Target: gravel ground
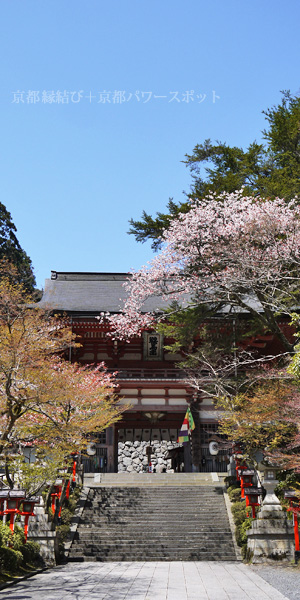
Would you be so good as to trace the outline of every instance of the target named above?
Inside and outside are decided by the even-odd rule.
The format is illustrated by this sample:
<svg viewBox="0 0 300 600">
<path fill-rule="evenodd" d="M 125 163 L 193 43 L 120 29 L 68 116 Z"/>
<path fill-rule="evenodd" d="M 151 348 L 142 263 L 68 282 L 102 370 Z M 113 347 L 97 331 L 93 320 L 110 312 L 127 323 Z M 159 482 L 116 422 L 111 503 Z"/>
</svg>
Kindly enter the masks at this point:
<svg viewBox="0 0 300 600">
<path fill-rule="evenodd" d="M 266 581 L 273 586 L 290 600 L 300 600 L 300 563 L 296 566 L 273 566 L 255 565 L 251 565 L 251 569 L 257 574 L 259 575 Z"/>
</svg>

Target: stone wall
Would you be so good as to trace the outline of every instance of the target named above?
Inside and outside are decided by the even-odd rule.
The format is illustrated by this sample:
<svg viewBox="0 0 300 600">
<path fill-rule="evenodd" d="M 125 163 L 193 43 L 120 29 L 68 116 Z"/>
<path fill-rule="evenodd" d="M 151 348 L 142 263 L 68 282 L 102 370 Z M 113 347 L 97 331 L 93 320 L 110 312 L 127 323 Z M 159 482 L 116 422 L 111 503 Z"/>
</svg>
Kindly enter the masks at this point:
<svg viewBox="0 0 300 600">
<path fill-rule="evenodd" d="M 132 441 L 118 442 L 118 472 L 142 472 L 147 470 L 148 459 L 145 448 L 151 444 L 149 442 Z M 175 447 L 179 447 L 176 442 L 171 442 L 154 440 L 151 445 L 153 452 L 151 460 L 153 472 L 171 472 L 171 460 L 165 458 L 168 451 Z"/>
<path fill-rule="evenodd" d="M 37 542 L 40 546 L 40 554 L 47 566 L 54 566 L 56 563 L 56 558 L 58 550 L 56 536 L 56 531 L 52 529 L 52 525 L 44 509 L 44 505 L 41 495 L 40 498 L 40 504 L 34 507 L 34 516 L 30 517 L 29 521 L 28 536 L 28 540 Z M 24 517 L 20 518 L 24 520 Z"/>
</svg>

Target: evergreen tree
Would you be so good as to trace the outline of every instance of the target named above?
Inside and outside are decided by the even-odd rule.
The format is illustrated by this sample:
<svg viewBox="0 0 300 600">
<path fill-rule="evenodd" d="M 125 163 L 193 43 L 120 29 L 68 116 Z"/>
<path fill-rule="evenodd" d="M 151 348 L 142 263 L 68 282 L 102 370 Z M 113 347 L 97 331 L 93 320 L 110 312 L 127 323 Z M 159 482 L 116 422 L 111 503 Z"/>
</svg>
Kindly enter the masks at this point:
<svg viewBox="0 0 300 600">
<path fill-rule="evenodd" d="M 11 215 L 4 205 L 0 202 L 0 260 L 5 261 L 15 266 L 17 273 L 17 282 L 23 285 L 28 292 L 32 292 L 34 290 L 35 282 L 31 260 L 21 246 L 16 236 L 17 229 L 12 220 Z"/>
<path fill-rule="evenodd" d="M 190 198 L 201 200 L 211 192 L 219 194 L 223 192 L 232 193 L 244 187 L 244 195 L 250 195 L 271 198 L 280 197 L 289 200 L 300 194 L 300 97 L 294 97 L 288 92 L 283 92 L 281 103 L 264 112 L 269 127 L 262 132 L 267 145 L 259 144 L 254 141 L 246 150 L 235 146 L 231 147 L 221 142 L 212 143 L 209 139 L 200 144 L 196 145 L 191 155 L 186 155 L 185 164 L 189 167 L 193 179 L 190 192 L 186 195 Z M 175 203 L 171 198 L 168 204 L 166 213 L 158 213 L 153 217 L 144 211 L 141 220 L 137 221 L 131 219 L 129 233 L 135 235 L 137 241 L 145 242 L 152 239 L 152 246 L 156 251 L 160 246 L 160 237 L 164 230 L 168 228 L 172 220 L 177 217 L 180 212 L 185 213 L 189 211 L 191 206 L 189 201 Z"/>
</svg>

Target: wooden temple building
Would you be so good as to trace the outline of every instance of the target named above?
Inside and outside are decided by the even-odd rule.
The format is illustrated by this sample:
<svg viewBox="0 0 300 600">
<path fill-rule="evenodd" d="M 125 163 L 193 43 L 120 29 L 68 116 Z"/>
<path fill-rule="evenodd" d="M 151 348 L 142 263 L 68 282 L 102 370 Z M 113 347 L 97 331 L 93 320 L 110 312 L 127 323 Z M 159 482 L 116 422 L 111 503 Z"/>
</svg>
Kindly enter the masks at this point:
<svg viewBox="0 0 300 600">
<path fill-rule="evenodd" d="M 217 425 L 216 413 L 212 401 L 208 398 L 198 396 L 186 381 L 185 375 L 176 365 L 182 358 L 181 354 L 172 354 L 163 348 L 169 342 L 154 332 L 146 332 L 128 342 L 114 340 L 108 336 L 108 325 L 101 324 L 97 318 L 101 312 L 121 313 L 125 292 L 123 284 L 128 275 L 124 273 L 88 273 L 51 271 L 51 279 L 46 279 L 44 294 L 38 306 L 68 315 L 74 332 L 78 337 L 82 347 L 70 351 L 70 360 L 83 364 L 95 364 L 104 361 L 111 372 L 117 371 L 118 393 L 120 397 L 120 403 L 130 403 L 131 408 L 123 413 L 122 420 L 98 435 L 95 458 L 87 459 L 86 469 L 97 472 L 118 472 L 118 442 L 146 442 L 163 441 L 176 442 L 187 408 L 191 406 L 196 427 L 192 437 L 192 452 L 184 450 L 181 468 L 186 471 L 225 472 L 227 467 L 227 451 L 221 449 L 217 456 L 210 453 L 210 442 L 216 433 Z M 145 312 L 160 309 L 162 302 L 157 298 L 150 298 L 144 306 Z"/>
</svg>

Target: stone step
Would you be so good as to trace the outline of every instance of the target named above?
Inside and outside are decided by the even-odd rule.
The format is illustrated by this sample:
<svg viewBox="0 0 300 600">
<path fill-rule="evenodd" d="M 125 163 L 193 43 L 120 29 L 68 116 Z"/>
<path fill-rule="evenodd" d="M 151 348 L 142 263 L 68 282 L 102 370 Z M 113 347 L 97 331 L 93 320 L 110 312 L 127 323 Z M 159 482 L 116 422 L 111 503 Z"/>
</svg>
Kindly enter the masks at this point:
<svg viewBox="0 0 300 600">
<path fill-rule="evenodd" d="M 236 560 L 230 527 L 222 489 L 213 484 L 195 487 L 190 485 L 174 487 L 155 486 L 149 489 L 125 486 L 91 487 L 83 514 L 71 547 L 70 560 L 98 560 L 102 561 L 127 560 Z M 191 481 L 190 474 L 179 474 L 186 482 Z M 134 477 L 141 481 L 141 476 L 135 475 Z"/>
<path fill-rule="evenodd" d="M 216 516 L 220 513 L 220 509 L 221 503 L 219 502 L 218 506 L 212 507 L 210 511 L 208 507 L 180 507 L 170 507 L 169 511 L 167 507 L 153 507 L 149 506 L 141 507 L 132 507 L 131 510 L 126 508 L 123 511 L 121 507 L 103 508 L 100 507 L 92 509 L 88 508 L 86 509 L 86 513 L 89 517 L 95 514 L 99 514 L 103 516 L 107 515 L 107 514 L 119 516 L 121 514 L 125 516 L 131 516 L 134 509 L 137 515 L 141 515 L 142 517 L 147 516 L 147 514 L 155 516 L 171 514 L 175 516 L 193 514 L 201 516 L 209 515 Z"/>
<path fill-rule="evenodd" d="M 211 532 L 230 531 L 227 521 L 215 523 L 215 527 L 212 527 L 204 523 L 195 524 L 193 528 L 190 522 L 186 522 L 186 526 L 172 523 L 162 524 L 155 521 L 146 523 L 142 521 L 142 522 L 130 524 L 125 522 L 113 523 L 108 522 L 100 524 L 97 522 L 81 526 L 76 530 L 79 532 L 93 532 L 98 535 L 102 535 L 105 530 L 109 530 L 113 536 L 120 531 L 122 534 L 126 532 L 132 531 L 134 535 L 138 534 L 141 532 L 146 532 L 150 534 L 154 531 L 159 531 L 165 534 L 175 532 L 179 535 L 185 535 L 187 532 L 192 531 L 199 533 Z"/>
<path fill-rule="evenodd" d="M 149 499 L 145 498 L 135 499 L 136 506 L 136 510 L 144 511 L 147 509 L 158 510 L 172 510 L 179 511 L 184 509 L 193 510 L 202 510 L 209 511 L 210 509 L 217 510 L 220 505 L 220 500 L 224 500 L 222 495 L 221 497 L 212 501 L 210 498 L 195 498 L 195 500 L 189 503 L 185 503 L 181 500 L 173 499 L 169 502 L 167 498 L 161 498 L 160 503 L 155 499 Z M 95 510 L 123 510 L 132 511 L 132 500 L 125 503 L 121 497 L 118 504 L 111 504 L 105 501 L 105 503 L 100 501 L 86 506 L 86 510 L 92 511 Z M 165 508 L 164 502 L 168 502 Z M 123 506 L 119 506 L 121 502 Z"/>
<path fill-rule="evenodd" d="M 234 553 L 218 553 L 190 551 L 188 551 L 177 553 L 170 553 L 163 555 L 162 553 L 156 554 L 143 553 L 141 554 L 130 555 L 126 552 L 122 554 L 115 553 L 113 556 L 105 555 L 100 556 L 90 555 L 73 555 L 71 554 L 68 560 L 75 562 L 95 561 L 104 562 L 120 562 L 125 561 L 140 562 L 163 561 L 228 561 L 233 562 L 237 560 Z"/>
<path fill-rule="evenodd" d="M 80 525 L 77 531 L 80 532 L 91 532 L 100 535 L 107 529 L 113 534 L 118 531 L 124 532 L 129 530 L 135 533 L 144 532 L 160 531 L 165 533 L 175 531 L 178 533 L 184 534 L 189 531 L 201 532 L 230 531 L 227 521 L 215 523 L 214 527 L 209 526 L 209 524 L 201 523 L 195 523 L 193 528 L 191 522 L 186 522 L 186 526 L 172 523 L 163 524 L 156 521 L 146 523 L 142 521 L 138 523 L 131 524 L 126 522 L 112 523 L 108 521 L 101 524 L 97 522 L 84 525 Z"/>
<path fill-rule="evenodd" d="M 113 561 L 118 559 L 114 558 L 118 556 L 128 557 L 123 559 L 129 562 L 132 560 L 138 560 L 138 557 L 143 557 L 143 559 L 148 560 L 152 557 L 160 561 L 159 557 L 172 556 L 182 557 L 184 559 L 191 555 L 195 556 L 201 554 L 209 555 L 213 556 L 215 560 L 224 557 L 230 556 L 236 558 L 233 552 L 224 548 L 191 547 L 187 546 L 186 548 L 170 547 L 156 549 L 150 548 L 135 548 L 131 549 L 125 548 L 116 548 L 112 549 L 108 548 L 95 548 L 88 550 L 79 549 L 70 553 L 70 557 L 93 556 L 97 557 L 101 560 L 110 557 Z"/>
<path fill-rule="evenodd" d="M 154 505 L 158 504 L 162 505 L 164 499 L 168 500 L 168 504 L 170 505 L 174 504 L 191 505 L 191 506 L 196 503 L 210 502 L 212 504 L 217 504 L 219 498 L 214 497 L 213 498 L 211 494 L 203 495 L 196 494 L 193 497 L 190 493 L 187 504 L 182 496 L 183 495 L 174 496 L 170 498 L 166 495 L 148 495 L 150 496 L 142 495 L 134 499 L 140 502 L 152 504 Z M 119 496 L 116 500 L 111 497 L 99 497 L 89 503 L 91 507 L 100 505 L 104 505 L 117 506 L 119 501 L 126 503 L 132 502 L 132 498 L 129 494 L 129 496 Z M 113 504 L 109 501 L 113 499 Z"/>
<path fill-rule="evenodd" d="M 199 485 L 215 485 L 223 482 L 224 474 L 210 473 L 174 473 L 170 474 L 164 473 L 160 474 L 156 473 L 128 473 L 106 474 L 92 474 L 86 473 L 84 477 L 84 485 L 93 487 L 96 486 L 121 486 L 121 485 L 142 487 L 155 485 L 160 486 Z"/>
<path fill-rule="evenodd" d="M 111 522 L 109 521 L 101 523 L 99 521 L 94 523 L 89 522 L 89 523 L 80 524 L 77 530 L 82 532 L 87 531 L 91 531 L 100 534 L 106 529 L 108 529 L 112 532 L 116 530 L 126 530 L 129 528 L 136 531 L 144 531 L 146 530 L 153 531 L 154 527 L 152 526 L 158 521 L 149 521 L 147 522 L 143 521 L 131 523 L 127 522 Z M 169 530 L 170 529 L 174 531 L 190 531 L 188 530 L 197 531 L 224 531 L 224 527 L 230 532 L 230 528 L 227 521 L 223 521 L 215 522 L 213 526 L 208 523 L 197 522 L 195 523 L 188 521 L 185 523 L 177 523 L 174 528 L 174 522 L 164 523 L 159 523 L 159 530 L 161 531 L 164 526 Z"/>
<path fill-rule="evenodd" d="M 180 521 L 188 521 L 192 516 L 194 520 L 206 518 L 210 521 L 217 520 L 226 520 L 223 515 L 218 512 L 215 513 L 203 511 L 202 513 L 198 513 L 190 512 L 183 515 L 181 511 L 170 514 L 160 511 L 153 513 L 148 512 L 142 513 L 142 512 L 136 515 L 136 521 L 156 520 L 159 521 L 168 520 L 174 522 L 174 519 L 180 519 Z M 110 521 L 114 519 L 119 522 L 120 520 L 125 521 L 130 521 L 132 517 L 121 512 L 117 513 L 107 511 L 107 514 L 98 514 L 94 512 L 85 515 L 85 521 L 98 520 L 104 521 L 107 519 Z"/>
<path fill-rule="evenodd" d="M 214 552 L 227 550 L 227 542 L 225 542 L 218 544 L 216 540 L 213 544 L 206 540 L 204 540 L 200 543 L 194 542 L 187 540 L 183 549 L 183 544 L 170 539 L 170 544 L 163 544 L 158 541 L 154 543 L 145 544 L 128 540 L 123 543 L 119 542 L 112 544 L 107 543 L 99 544 L 95 544 L 91 543 L 78 545 L 75 550 L 79 553 L 81 552 L 85 554 L 90 553 L 96 553 L 100 554 L 107 551 L 115 552 L 120 551 L 128 551 L 130 554 L 138 552 L 150 553 L 153 552 L 163 552 L 170 549 L 175 550 L 178 552 L 187 548 L 197 550 L 202 550 Z"/>
<path fill-rule="evenodd" d="M 130 506 L 105 506 L 101 505 L 92 507 L 86 506 L 86 512 L 91 514 L 98 513 L 106 514 L 107 512 L 114 513 L 131 514 L 132 516 L 133 509 L 138 513 L 142 513 L 144 514 L 151 511 L 155 514 L 160 513 L 168 513 L 185 514 L 188 512 L 204 513 L 208 514 L 220 512 L 220 506 L 224 503 L 224 499 L 220 498 L 217 503 L 209 505 L 196 504 L 188 505 L 181 503 L 179 505 L 171 504 L 164 505 L 163 502 L 159 505 L 154 505 L 150 503 L 143 503 Z M 121 499 L 120 503 L 122 503 Z"/>
<path fill-rule="evenodd" d="M 217 539 L 221 541 L 225 537 L 230 537 L 232 534 L 228 527 L 217 530 L 213 530 L 208 527 L 192 530 L 179 529 L 175 530 L 170 528 L 165 530 L 149 528 L 144 530 L 140 528 L 127 528 L 121 529 L 113 528 L 108 532 L 103 529 L 96 531 L 87 529 L 83 530 L 81 529 L 77 531 L 75 539 L 86 540 L 93 540 L 97 537 L 101 539 L 110 539 L 111 536 L 113 540 L 122 539 L 143 539 L 146 534 L 147 538 L 147 542 L 154 538 L 171 539 L 180 537 L 200 539 L 206 538 L 212 540 Z"/>
<path fill-rule="evenodd" d="M 196 520 L 198 519 L 209 518 L 209 520 L 218 519 L 222 520 L 225 517 L 219 512 L 208 511 L 196 512 L 191 511 L 183 513 L 180 511 L 174 511 L 169 513 L 158 510 L 154 512 L 146 511 L 145 512 L 141 511 L 135 515 L 137 521 L 154 520 L 162 520 L 167 519 L 173 522 L 175 517 L 183 521 L 188 521 L 191 516 Z M 107 511 L 104 513 L 97 514 L 97 510 L 85 515 L 85 520 L 88 521 L 95 518 L 103 520 L 107 519 L 111 520 L 112 519 L 127 521 L 131 520 L 133 514 L 124 514 L 123 512 L 111 511 Z"/>
<path fill-rule="evenodd" d="M 217 503 L 222 494 L 217 497 L 210 494 L 203 495 L 197 494 L 192 495 L 187 490 L 187 495 L 189 496 L 188 500 L 181 494 L 169 496 L 166 494 L 160 494 L 157 490 L 155 494 L 141 495 L 134 497 L 130 495 L 120 495 L 116 497 L 111 497 L 99 496 L 91 501 L 89 506 L 106 505 L 117 505 L 119 501 L 128 503 L 134 499 L 139 502 L 145 502 L 154 504 L 162 504 L 163 500 L 167 500 L 170 505 L 179 503 L 184 504 L 193 505 L 193 503 L 200 503 L 206 501 L 215 504 Z M 187 502 L 183 501 L 187 500 Z"/>
<path fill-rule="evenodd" d="M 150 489 L 148 493 L 147 489 L 140 493 L 132 494 L 137 498 L 158 499 L 158 497 L 169 497 L 179 499 L 185 496 L 184 492 L 186 492 L 192 500 L 198 498 L 202 498 L 213 499 L 215 494 L 215 489 L 211 487 L 211 491 L 204 490 L 206 491 L 201 494 L 201 488 L 195 488 L 191 491 L 190 488 L 183 488 L 179 491 L 175 488 L 162 488 L 163 492 L 159 495 L 160 488 L 155 487 Z M 101 489 L 100 487 L 94 495 L 94 502 L 103 499 L 103 501 L 115 498 L 124 498 L 131 497 L 130 491 L 136 492 L 137 488 L 124 487 L 124 491 L 120 492 L 120 488 L 114 488 L 119 491 L 114 497 L 113 494 L 99 493 Z M 217 488 L 219 494 L 222 495 L 222 488 Z M 90 488 L 95 492 L 94 488 Z M 102 488 L 103 489 L 107 490 L 107 488 Z"/>
<path fill-rule="evenodd" d="M 117 542 L 119 540 L 134 540 L 139 539 L 139 535 L 143 538 L 147 531 L 147 540 L 162 538 L 175 539 L 179 536 L 185 535 L 185 539 L 194 539 L 199 540 L 199 536 L 201 533 L 201 539 L 207 539 L 212 541 L 216 539 L 221 541 L 231 536 L 231 531 L 227 530 L 227 531 L 222 530 L 218 531 L 199 530 L 195 531 L 185 531 L 183 530 L 175 532 L 169 531 L 152 533 L 154 532 L 149 529 L 144 531 L 131 529 L 127 531 L 118 532 L 118 537 L 115 535 L 117 530 L 109 532 L 83 532 L 82 530 L 76 533 L 76 537 L 75 539 L 83 541 L 94 539 L 101 536 L 101 539 L 109 538 L 113 536 L 113 541 Z"/>
</svg>

